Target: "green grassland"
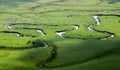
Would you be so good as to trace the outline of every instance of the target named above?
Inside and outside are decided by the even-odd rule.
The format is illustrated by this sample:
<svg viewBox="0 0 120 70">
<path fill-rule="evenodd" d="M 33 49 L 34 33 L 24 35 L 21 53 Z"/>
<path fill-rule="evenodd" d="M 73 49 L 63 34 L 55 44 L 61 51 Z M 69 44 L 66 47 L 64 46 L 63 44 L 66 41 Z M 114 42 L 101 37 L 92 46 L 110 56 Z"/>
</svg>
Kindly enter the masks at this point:
<svg viewBox="0 0 120 70">
<path fill-rule="evenodd" d="M 120 70 L 120 36 L 120 0 L 0 0 L 0 70 Z M 57 32 L 66 32 L 61 36 L 57 35 Z M 97 20 L 101 24 L 97 25 Z M 95 19 L 94 16 L 97 16 L 97 19 Z M 76 25 L 79 28 L 75 28 Z"/>
</svg>

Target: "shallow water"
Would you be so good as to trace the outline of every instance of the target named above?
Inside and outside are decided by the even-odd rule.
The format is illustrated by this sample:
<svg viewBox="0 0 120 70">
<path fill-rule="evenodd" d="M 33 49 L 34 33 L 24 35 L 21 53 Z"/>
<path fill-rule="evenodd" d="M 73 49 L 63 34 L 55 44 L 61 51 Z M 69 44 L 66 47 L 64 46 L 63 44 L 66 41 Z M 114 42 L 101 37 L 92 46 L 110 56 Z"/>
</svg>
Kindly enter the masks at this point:
<svg viewBox="0 0 120 70">
<path fill-rule="evenodd" d="M 78 25 L 74 25 L 73 27 L 76 31 L 77 29 L 78 31 L 79 27 Z"/>
<path fill-rule="evenodd" d="M 101 25 L 100 24 L 99 16 L 92 16 L 95 21 L 96 21 L 97 25 Z"/>
<path fill-rule="evenodd" d="M 55 33 L 62 38 L 63 38 L 63 34 L 67 33 L 64 31 L 60 31 Z"/>
<path fill-rule="evenodd" d="M 43 36 L 45 36 L 45 34 L 42 30 L 38 29 L 39 30 L 35 30 Z"/>
<path fill-rule="evenodd" d="M 12 26 L 8 25 L 7 29 L 8 27 L 8 29 L 12 29 Z"/>
</svg>

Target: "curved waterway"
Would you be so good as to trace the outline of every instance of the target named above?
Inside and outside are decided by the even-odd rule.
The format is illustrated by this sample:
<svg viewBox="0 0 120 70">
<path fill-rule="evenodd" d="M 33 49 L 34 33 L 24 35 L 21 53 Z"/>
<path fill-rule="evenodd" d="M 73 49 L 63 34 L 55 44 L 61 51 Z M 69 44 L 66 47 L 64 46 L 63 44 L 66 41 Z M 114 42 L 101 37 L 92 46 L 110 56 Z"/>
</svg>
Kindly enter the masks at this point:
<svg viewBox="0 0 120 70">
<path fill-rule="evenodd" d="M 92 16 L 94 20 L 95 20 L 97 25 L 101 25 L 100 24 L 99 16 Z"/>
<path fill-rule="evenodd" d="M 56 34 L 62 38 L 63 38 L 63 35 L 67 32 L 65 31 L 56 31 Z"/>
<path fill-rule="evenodd" d="M 0 31 L 0 33 L 7 33 L 16 34 L 16 36 L 20 37 L 24 35 L 18 32 L 12 31 Z"/>
<path fill-rule="evenodd" d="M 10 25 L 7 26 L 8 29 L 12 29 L 12 26 Z"/>
<path fill-rule="evenodd" d="M 94 25 L 90 24 L 92 25 L 88 25 L 87 29 L 90 31 L 98 32 L 107 34 L 110 35 L 100 39 L 101 40 L 106 40 L 106 39 L 115 37 L 115 34 L 111 32 L 105 31 L 103 31 L 97 30 L 91 27 Z M 100 25 L 100 21 L 99 16 L 92 16 L 92 17 L 96 22 L 96 26 Z"/>
<path fill-rule="evenodd" d="M 45 36 L 47 34 L 45 33 L 44 32 L 42 29 L 34 28 L 23 28 L 21 29 L 32 30 L 37 30 L 35 31 L 39 33 L 43 36 Z"/>
<path fill-rule="evenodd" d="M 58 31 L 54 32 L 60 37 L 63 38 L 63 35 L 66 34 L 67 31 L 63 30 L 64 31 Z M 79 25 L 74 25 L 73 28 L 73 30 L 78 30 L 79 29 Z"/>
<path fill-rule="evenodd" d="M 79 29 L 79 25 L 75 25 L 73 26 L 74 30 L 78 30 Z"/>
<path fill-rule="evenodd" d="M 43 36 L 47 35 L 42 31 L 44 30 L 39 29 L 35 30 Z"/>
</svg>

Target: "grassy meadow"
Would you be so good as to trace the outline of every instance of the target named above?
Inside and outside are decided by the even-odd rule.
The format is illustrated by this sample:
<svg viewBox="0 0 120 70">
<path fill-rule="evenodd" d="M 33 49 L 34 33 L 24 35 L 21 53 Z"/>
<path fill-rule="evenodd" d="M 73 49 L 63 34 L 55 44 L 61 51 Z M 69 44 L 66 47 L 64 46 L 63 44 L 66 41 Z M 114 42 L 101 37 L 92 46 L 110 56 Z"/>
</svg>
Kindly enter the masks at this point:
<svg viewBox="0 0 120 70">
<path fill-rule="evenodd" d="M 120 70 L 120 36 L 120 0 L 0 0 L 0 70 Z"/>
</svg>

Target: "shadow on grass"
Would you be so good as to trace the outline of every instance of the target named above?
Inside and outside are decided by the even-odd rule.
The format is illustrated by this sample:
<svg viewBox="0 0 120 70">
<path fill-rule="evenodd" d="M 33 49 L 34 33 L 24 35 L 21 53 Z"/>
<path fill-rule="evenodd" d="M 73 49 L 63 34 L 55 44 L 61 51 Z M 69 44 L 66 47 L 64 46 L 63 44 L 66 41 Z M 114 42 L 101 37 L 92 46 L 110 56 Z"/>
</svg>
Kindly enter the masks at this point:
<svg viewBox="0 0 120 70">
<path fill-rule="evenodd" d="M 120 40 L 108 40 L 104 41 L 98 40 L 85 40 L 69 39 L 61 39 L 59 40 L 54 41 L 50 42 L 49 41 L 49 46 L 52 46 L 48 48 L 40 48 L 42 49 L 35 48 L 30 50 L 32 51 L 25 50 L 28 52 L 26 53 L 17 59 L 18 60 L 22 61 L 29 64 L 29 65 L 26 65 L 27 69 L 29 69 L 29 66 L 31 64 L 34 66 L 32 67 L 47 69 L 66 67 L 72 66 L 80 64 L 82 64 L 95 60 L 101 60 L 107 57 L 112 55 L 116 55 L 116 56 L 120 54 L 120 45 L 119 47 L 120 43 L 119 44 Z M 37 46 L 36 47 L 39 45 L 44 45 L 40 43 L 39 42 L 41 41 L 36 40 L 37 42 L 33 43 Z M 18 67 L 16 66 L 16 68 L 20 68 Z"/>
<path fill-rule="evenodd" d="M 75 40 L 73 40 L 74 43 L 68 42 L 65 43 L 65 40 L 63 44 L 62 39 L 60 43 L 60 41 L 55 45 L 58 47 L 57 54 L 57 58 L 53 58 L 55 59 L 51 62 L 45 64 L 45 67 L 42 68 L 54 68 L 65 67 L 72 66 L 80 64 L 86 63 L 90 61 L 97 60 L 102 60 L 102 59 L 112 55 L 119 55 L 120 53 L 120 45 L 119 47 L 120 43 L 119 42 L 120 40 L 108 40 L 104 41 L 98 40 L 84 40 L 82 43 L 80 42 L 75 43 L 75 42 Z"/>
<path fill-rule="evenodd" d="M 34 41 L 27 41 L 29 42 L 25 45 L 27 46 L 21 47 L 12 47 L 0 46 L 0 50 L 23 50 L 27 49 L 25 50 L 29 49 L 42 47 L 46 47 L 47 43 L 45 41 L 38 39 Z"/>
</svg>

